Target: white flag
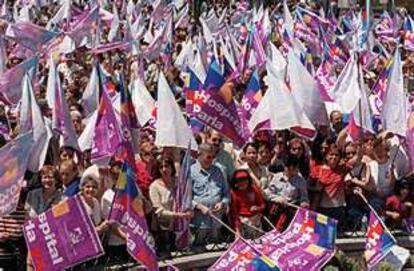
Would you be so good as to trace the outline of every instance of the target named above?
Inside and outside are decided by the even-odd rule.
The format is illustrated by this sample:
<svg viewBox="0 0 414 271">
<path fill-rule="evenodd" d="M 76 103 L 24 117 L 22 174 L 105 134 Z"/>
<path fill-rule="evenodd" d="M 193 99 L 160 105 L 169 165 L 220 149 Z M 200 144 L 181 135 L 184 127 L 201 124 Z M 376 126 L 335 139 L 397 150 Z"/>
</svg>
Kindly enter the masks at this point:
<svg viewBox="0 0 414 271">
<path fill-rule="evenodd" d="M 322 100 L 315 80 L 293 52 L 291 50 L 288 55 L 288 74 L 292 92 L 293 96 L 303 110 L 311 121 L 315 124 L 322 125 L 328 125 L 329 123 L 327 114 L 325 106 Z"/>
<path fill-rule="evenodd" d="M 155 144 L 159 146 L 181 147 L 185 149 L 188 145 L 188 142 L 191 142 L 191 148 L 196 151 L 197 147 L 197 144 L 187 123 L 178 105 L 175 100 L 172 92 L 162 71 L 160 71 L 158 81 L 158 105 L 156 127 L 156 135 Z"/>
<path fill-rule="evenodd" d="M 405 137 L 407 129 L 407 118 L 408 120 L 407 111 L 407 98 L 404 92 L 402 66 L 400 53 L 397 47 L 394 57 L 394 61 L 390 75 L 388 79 L 389 83 L 384 97 L 384 101 L 382 115 L 382 119 L 385 130 L 389 131 L 401 136 Z"/>
</svg>

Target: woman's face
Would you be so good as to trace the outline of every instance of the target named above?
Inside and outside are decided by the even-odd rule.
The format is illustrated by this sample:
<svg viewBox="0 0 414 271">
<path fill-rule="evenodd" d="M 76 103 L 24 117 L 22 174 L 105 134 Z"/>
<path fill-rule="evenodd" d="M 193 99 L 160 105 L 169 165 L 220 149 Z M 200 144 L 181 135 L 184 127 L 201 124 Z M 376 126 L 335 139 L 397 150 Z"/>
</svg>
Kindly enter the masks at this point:
<svg viewBox="0 0 414 271">
<path fill-rule="evenodd" d="M 373 139 L 369 139 L 363 144 L 364 148 L 364 154 L 371 157 L 373 155 L 374 151 L 374 141 Z"/>
<path fill-rule="evenodd" d="M 345 159 L 348 160 L 352 159 L 356 154 L 357 151 L 355 146 L 351 145 L 348 145 L 345 149 Z"/>
<path fill-rule="evenodd" d="M 42 172 L 41 181 L 41 182 L 43 189 L 50 191 L 52 191 L 56 190 L 56 181 L 52 170 L 46 170 L 43 174 Z"/>
<path fill-rule="evenodd" d="M 281 137 L 277 137 L 276 140 L 276 144 L 274 148 L 274 151 L 276 155 L 279 155 L 285 152 L 286 148 L 286 145 L 284 139 Z"/>
<path fill-rule="evenodd" d="M 261 146 L 263 147 L 260 147 L 258 153 L 258 157 L 257 159 L 259 164 L 262 165 L 268 165 L 270 163 L 271 157 L 271 153 L 269 149 L 265 146 Z"/>
<path fill-rule="evenodd" d="M 166 177 L 168 178 L 172 176 L 173 169 L 170 167 L 172 166 L 167 163 L 168 162 L 163 161 L 160 166 L 160 172 L 162 176 L 162 177 Z"/>
<path fill-rule="evenodd" d="M 245 161 L 248 163 L 256 163 L 257 161 L 257 151 L 255 147 L 249 146 L 247 148 L 245 152 Z"/>
<path fill-rule="evenodd" d="M 338 165 L 340 158 L 339 150 L 335 149 L 331 149 L 327 154 L 326 158 L 326 162 L 327 164 L 330 168 L 334 168 Z"/>
<path fill-rule="evenodd" d="M 84 184 L 82 185 L 81 190 L 82 193 L 85 197 L 90 198 L 96 197 L 98 189 L 98 186 L 96 181 L 90 177 L 87 177 Z"/>
<path fill-rule="evenodd" d="M 298 142 L 295 142 L 291 145 L 290 150 L 290 154 L 298 158 L 302 156 L 304 149 L 303 151 L 303 147 L 302 144 Z"/>
</svg>

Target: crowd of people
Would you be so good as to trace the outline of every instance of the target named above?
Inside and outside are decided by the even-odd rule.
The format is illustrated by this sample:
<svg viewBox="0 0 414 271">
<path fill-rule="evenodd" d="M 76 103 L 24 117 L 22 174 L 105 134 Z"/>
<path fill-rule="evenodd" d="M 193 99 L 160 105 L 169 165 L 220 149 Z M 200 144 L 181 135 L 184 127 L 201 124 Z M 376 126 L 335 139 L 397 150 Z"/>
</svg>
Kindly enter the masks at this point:
<svg viewBox="0 0 414 271">
<path fill-rule="evenodd" d="M 142 125 L 135 159 L 136 183 L 142 194 L 147 222 L 155 240 L 157 253 L 162 258 L 170 256 L 175 247 L 174 221 L 179 218 L 190 219 L 191 241 L 186 249 L 190 251 L 202 251 L 206 244 L 220 242 L 232 234 L 223 230 L 217 218 L 230 225 L 237 234 L 249 239 L 254 239 L 274 228 L 282 232 L 288 226 L 297 208 L 308 208 L 338 220 L 338 233 L 365 230 L 370 209 L 361 196 L 362 194 L 392 229 L 404 229 L 404 220 L 414 217 L 413 186 L 414 180 L 406 141 L 394 134 L 379 127 L 376 134 L 366 134 L 354 141 L 349 141 L 347 130 L 350 115 L 335 109 L 329 113 L 329 126 L 319 127 L 315 139 L 306 139 L 289 130 L 275 131 L 263 130 L 255 132 L 250 141 L 239 151 L 225 136 L 207 126 L 195 136 L 199 151 L 193 151 L 189 178 L 192 186 L 193 208 L 184 212 L 174 212 L 174 193 L 185 149 L 172 147 L 160 147 L 155 144 L 155 132 L 151 125 Z M 89 149 L 81 153 L 69 146 L 61 146 L 56 136 L 50 141 L 44 165 L 39 172 L 26 172 L 25 185 L 21 192 L 19 204 L 15 212 L 0 219 L 0 256 L 20 251 L 25 256 L 25 247 L 21 226 L 23 222 L 51 208 L 66 198 L 80 194 L 96 228 L 103 241 L 108 258 L 124 262 L 129 261 L 126 246 L 126 233 L 122 226 L 107 220 L 115 193 L 115 186 L 123 162 L 114 156 L 106 166 L 92 164 Z M 89 117 L 81 102 L 84 91 L 88 84 L 95 61 L 99 62 L 109 81 L 116 87 L 122 73 L 126 87 L 139 73 L 138 58 L 131 51 L 119 49 L 95 55 L 86 47 L 80 47 L 71 53 L 59 55 L 57 66 L 76 135 L 81 136 Z M 145 85 L 152 97 L 156 99 L 158 71 L 163 69 L 178 103 L 185 112 L 184 79 L 178 66 L 168 64 L 161 57 L 143 61 Z M 49 67 L 46 62 L 39 62 L 37 83 L 33 85 L 37 100 L 44 118 L 52 118 L 52 111 L 48 106 L 46 94 Z M 193 16 L 186 26 L 175 30 L 171 55 L 173 64 L 188 39 L 195 39 L 202 29 Z M 11 128 L 8 134 L 0 134 L 0 148 L 19 134 L 19 107 L 0 103 L 0 118 Z M 45 6 L 29 14 L 32 22 L 44 27 L 60 8 L 59 1 Z M 404 76 L 408 93 L 414 89 L 411 83 L 414 77 L 414 52 L 403 51 Z M 368 86 L 372 86 L 387 61 L 385 56 L 379 55 L 364 78 Z M 7 59 L 5 70 L 10 69 L 25 60 L 22 55 L 14 55 L 15 41 L 2 38 L 6 45 Z M 240 100 L 253 71 L 250 67 L 233 89 L 235 99 Z M 230 4 L 223 1 L 215 1 L 214 8 L 218 14 L 229 4 L 228 21 L 237 9 L 237 3 Z M 152 9 L 150 4 L 143 3 L 139 10 L 144 23 L 148 25 Z M 273 33 L 270 39 L 278 48 L 282 46 L 281 34 Z M 102 44 L 106 41 L 111 25 L 102 24 Z M 304 6 L 315 11 L 320 10 L 317 1 L 305 1 Z M 265 79 L 266 71 L 259 74 L 263 94 L 268 87 Z M 88 6 L 87 1 L 72 1 L 77 10 Z M 2 16 L 0 32 L 4 33 L 10 21 Z M 113 9 L 109 1 L 99 1 L 106 10 Z M 143 40 L 140 47 L 143 51 L 150 45 Z M 282 9 L 273 2 L 268 9 Z M 317 69 L 318 59 L 315 55 L 313 63 Z M 126 29 L 121 29 L 120 36 L 126 35 Z M 118 9 L 122 8 L 121 0 Z"/>
</svg>

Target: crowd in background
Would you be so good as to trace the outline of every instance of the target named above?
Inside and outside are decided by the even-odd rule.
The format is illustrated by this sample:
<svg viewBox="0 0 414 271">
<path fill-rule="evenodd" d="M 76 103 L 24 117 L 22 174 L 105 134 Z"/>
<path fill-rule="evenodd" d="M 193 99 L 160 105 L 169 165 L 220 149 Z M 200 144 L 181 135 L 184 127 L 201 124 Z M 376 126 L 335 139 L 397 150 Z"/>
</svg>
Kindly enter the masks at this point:
<svg viewBox="0 0 414 271">
<path fill-rule="evenodd" d="M 198 152 L 193 152 L 190 173 L 193 197 L 193 209 L 183 212 L 173 212 L 173 195 L 185 150 L 172 147 L 159 147 L 154 144 L 155 130 L 148 125 L 140 130 L 139 151 L 136 155 L 136 183 L 143 195 L 147 221 L 156 242 L 157 253 L 164 259 L 177 249 L 175 245 L 174 220 L 178 218 L 190 218 L 191 242 L 186 249 L 190 251 L 202 251 L 207 243 L 219 243 L 232 234 L 222 229 L 222 225 L 210 216 L 210 212 L 230 225 L 240 235 L 253 239 L 274 228 L 280 231 L 285 229 L 294 215 L 297 207 L 309 208 L 338 220 L 338 230 L 341 237 L 346 232 L 363 231 L 367 225 L 369 209 L 359 194 L 363 194 L 391 229 L 405 229 L 403 221 L 414 216 L 413 186 L 414 180 L 405 141 L 379 127 L 377 135 L 366 135 L 354 142 L 347 141 L 348 115 L 332 109 L 329 115 L 330 125 L 326 127 L 319 127 L 316 139 L 306 140 L 289 131 L 259 131 L 254 134 L 253 139 L 240 150 L 235 149 L 230 141 L 214 130 L 207 128 L 195 136 L 198 144 Z M 106 220 L 114 195 L 114 188 L 122 163 L 114 157 L 106 167 L 93 165 L 90 160 L 90 149 L 81 154 L 69 146 L 59 146 L 59 141 L 53 138 L 50 143 L 45 163 L 39 173 L 27 172 L 18 208 L 14 213 L 0 219 L 0 251 L 4 253 L 19 250 L 24 256 L 25 247 L 21 227 L 25 219 L 33 217 L 49 209 L 67 197 L 80 194 L 100 236 L 104 240 L 107 256 L 121 262 L 128 261 L 126 246 L 126 234 L 122 227 Z M 94 56 L 87 47 L 82 47 L 69 54 L 59 56 L 58 68 L 73 124 L 77 135 L 82 135 L 88 115 L 80 102 L 96 60 L 116 87 L 118 75 L 123 74 L 127 86 L 138 71 L 137 56 L 128 51 L 119 49 Z M 152 61 L 144 61 L 145 84 L 152 97 L 156 98 L 158 71 L 163 69 L 178 104 L 185 111 L 184 79 L 179 68 L 173 65 L 168 67 L 160 57 Z M 172 59 L 173 63 L 188 39 L 196 40 L 201 29 L 196 19 L 192 17 L 187 27 L 175 29 L 173 38 Z M 46 101 L 47 80 L 49 68 L 46 63 L 39 62 L 38 83 L 34 87 L 37 100 L 44 117 L 52 118 L 52 113 Z M 0 134 L 0 146 L 4 145 L 19 133 L 19 108 L 0 104 L 0 118 L 7 121 L 11 129 L 10 138 Z M 405 87 L 409 92 L 414 90 L 414 52 L 403 51 Z M 43 27 L 60 7 L 59 3 L 54 3 L 31 15 L 32 21 Z M 375 61 L 364 79 L 369 87 L 374 83 L 387 59 L 381 55 Z M 239 101 L 252 74 L 253 69 L 247 69 L 233 90 L 234 97 Z M 8 53 L 7 70 L 20 63 L 24 60 L 12 54 L 13 40 L 6 40 Z M 229 4 L 229 21 L 238 4 L 215 1 L 214 7 L 218 13 Z M 143 4 L 140 11 L 147 25 L 151 12 L 151 4 Z M 198 12 L 205 13 L 214 5 L 203 1 Z M 281 47 L 281 36 L 273 32 L 270 41 Z M 263 93 L 267 90 L 264 70 L 259 75 Z M 305 1 L 309 9 L 320 10 L 317 1 Z M 105 24 L 102 28 L 102 42 L 106 39 L 109 29 Z M 4 32 L 8 24 L 7 20 L 0 20 L 0 31 Z M 269 9 L 282 8 L 274 0 Z M 79 3 L 73 1 L 76 8 L 82 8 L 88 3 Z M 143 41 L 140 46 L 143 51 L 148 45 Z M 312 63 L 318 68 L 317 56 Z"/>
</svg>

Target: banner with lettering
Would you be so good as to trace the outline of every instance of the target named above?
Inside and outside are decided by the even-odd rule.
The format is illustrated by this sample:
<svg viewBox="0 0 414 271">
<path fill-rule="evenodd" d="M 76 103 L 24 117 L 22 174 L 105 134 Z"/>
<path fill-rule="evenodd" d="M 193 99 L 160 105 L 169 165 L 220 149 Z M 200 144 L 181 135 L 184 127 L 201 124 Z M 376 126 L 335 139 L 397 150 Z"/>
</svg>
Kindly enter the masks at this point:
<svg viewBox="0 0 414 271">
<path fill-rule="evenodd" d="M 259 252 L 256 247 L 245 240 L 238 238 L 230 247 L 208 270 L 213 271 L 227 270 L 232 271 L 244 270 L 249 271 L 263 271 L 272 270 L 276 271 L 280 269 L 268 258 Z"/>
<path fill-rule="evenodd" d="M 258 248 L 266 255 L 277 264 L 281 270 L 319 270 L 335 255 L 335 245 L 337 221 L 321 214 L 300 208 L 286 231 L 280 234 L 271 232 L 260 238 L 261 244 Z"/>
<path fill-rule="evenodd" d="M 128 237 L 127 242 L 127 250 L 134 259 L 142 263 L 151 271 L 158 270 L 158 266 L 157 257 L 154 248 L 154 239 L 149 231 L 145 217 L 141 191 L 138 188 L 135 182 L 136 176 L 134 169 L 125 162 L 119 175 L 115 189 L 115 196 L 112 205 L 111 211 L 108 219 L 119 223 L 125 226 Z"/>
<path fill-rule="evenodd" d="M 199 111 L 194 111 L 194 117 L 204 124 L 209 126 L 233 141 L 233 142 L 237 147 L 241 148 L 246 141 L 246 136 L 242 127 L 238 112 L 237 107 L 233 99 L 232 89 L 235 85 L 231 81 L 225 82 L 217 62 L 213 59 L 208 72 L 204 85 L 205 92 L 207 95 L 203 96 L 203 101 Z"/>
<path fill-rule="evenodd" d="M 98 235 L 95 230 L 94 225 L 84 206 L 82 199 L 77 195 L 66 200 L 55 206 L 51 209 L 26 222 L 23 229 L 28 250 L 31 256 L 33 265 L 36 270 L 60 271 L 93 258 L 97 257 L 103 254 L 103 249 Z"/>
</svg>

